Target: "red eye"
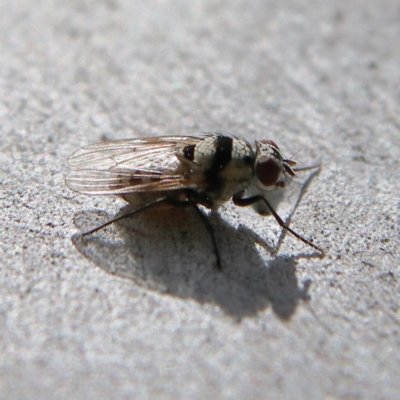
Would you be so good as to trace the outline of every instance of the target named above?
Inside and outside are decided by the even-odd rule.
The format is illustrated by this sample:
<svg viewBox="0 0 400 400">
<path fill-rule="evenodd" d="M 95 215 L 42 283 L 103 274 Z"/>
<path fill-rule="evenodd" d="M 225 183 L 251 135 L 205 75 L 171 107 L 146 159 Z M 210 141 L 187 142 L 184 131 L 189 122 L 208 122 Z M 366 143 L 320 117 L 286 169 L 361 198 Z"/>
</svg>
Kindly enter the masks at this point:
<svg viewBox="0 0 400 400">
<path fill-rule="evenodd" d="M 282 172 L 281 167 L 271 158 L 269 158 L 265 161 L 258 161 L 257 163 L 255 172 L 258 179 L 264 186 L 270 186 L 275 185 L 278 181 L 280 177 Z"/>
</svg>

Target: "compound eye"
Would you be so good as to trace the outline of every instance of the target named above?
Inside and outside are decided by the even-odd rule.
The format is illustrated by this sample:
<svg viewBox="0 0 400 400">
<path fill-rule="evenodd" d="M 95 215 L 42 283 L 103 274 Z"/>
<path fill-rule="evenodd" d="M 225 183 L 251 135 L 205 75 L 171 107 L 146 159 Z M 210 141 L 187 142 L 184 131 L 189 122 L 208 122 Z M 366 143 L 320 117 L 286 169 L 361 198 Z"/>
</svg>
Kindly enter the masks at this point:
<svg viewBox="0 0 400 400">
<path fill-rule="evenodd" d="M 258 161 L 255 169 L 255 173 L 258 179 L 263 185 L 267 187 L 275 185 L 279 180 L 281 176 L 282 169 L 280 165 L 276 161 L 271 158 L 267 157 L 264 161 L 262 158 Z"/>
</svg>

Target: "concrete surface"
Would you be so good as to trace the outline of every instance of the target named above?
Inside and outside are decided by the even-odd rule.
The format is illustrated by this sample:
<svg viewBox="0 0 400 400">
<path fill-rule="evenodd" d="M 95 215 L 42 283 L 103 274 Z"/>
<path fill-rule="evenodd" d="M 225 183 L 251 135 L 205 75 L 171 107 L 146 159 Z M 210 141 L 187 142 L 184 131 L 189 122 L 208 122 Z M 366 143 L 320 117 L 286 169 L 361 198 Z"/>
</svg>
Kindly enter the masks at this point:
<svg viewBox="0 0 400 400">
<path fill-rule="evenodd" d="M 369 399 L 400 398 L 399 170 L 400 148 L 400 6 L 397 0 L 311 1 L 131 1 L 127 0 L 0 2 L 1 57 L 0 62 L 0 209 L 0 399 L 212 399 Z M 319 175 L 301 174 L 280 211 L 294 229 L 328 251 L 324 259 L 290 235 L 282 235 L 275 222 L 229 204 L 212 220 L 220 246 L 225 273 L 215 274 L 211 241 L 194 214 L 179 209 L 162 216 L 152 214 L 116 224 L 82 243 L 74 234 L 118 213 L 124 202 L 110 197 L 89 197 L 70 192 L 64 183 L 67 156 L 80 147 L 103 140 L 156 135 L 197 133 L 203 131 L 231 132 L 250 139 L 273 139 L 302 166 L 321 161 L 323 167 Z"/>
</svg>

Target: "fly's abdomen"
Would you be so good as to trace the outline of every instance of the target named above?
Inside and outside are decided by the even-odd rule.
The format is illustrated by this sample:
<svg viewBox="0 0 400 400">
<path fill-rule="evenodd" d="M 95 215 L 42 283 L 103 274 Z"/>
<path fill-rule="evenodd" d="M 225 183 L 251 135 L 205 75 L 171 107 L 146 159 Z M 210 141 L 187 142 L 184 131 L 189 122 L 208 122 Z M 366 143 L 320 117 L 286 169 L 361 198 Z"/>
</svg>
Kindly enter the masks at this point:
<svg viewBox="0 0 400 400">
<path fill-rule="evenodd" d="M 156 192 L 143 192 L 124 194 L 119 196 L 129 203 L 135 209 L 139 209 L 149 204 L 155 203 L 163 199 L 173 199 L 183 202 L 187 200 L 187 196 L 183 190 L 172 190 L 174 191 Z M 174 203 L 168 204 L 165 202 L 154 208 L 155 211 L 163 211 L 172 207 L 174 207 Z"/>
</svg>

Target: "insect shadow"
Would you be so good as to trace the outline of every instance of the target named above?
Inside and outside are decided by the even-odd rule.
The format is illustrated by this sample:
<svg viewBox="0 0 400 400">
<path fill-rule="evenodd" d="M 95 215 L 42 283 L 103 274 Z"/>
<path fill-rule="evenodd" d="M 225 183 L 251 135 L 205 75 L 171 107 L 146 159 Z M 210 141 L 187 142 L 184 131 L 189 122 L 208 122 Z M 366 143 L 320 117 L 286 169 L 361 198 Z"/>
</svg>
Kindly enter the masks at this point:
<svg viewBox="0 0 400 400">
<path fill-rule="evenodd" d="M 114 225 L 87 237 L 82 237 L 78 234 L 73 236 L 73 242 L 81 253 L 108 273 L 132 280 L 144 287 L 181 298 L 191 298 L 201 303 L 216 304 L 227 314 L 239 320 L 247 316 L 253 316 L 270 306 L 279 318 L 288 319 L 294 312 L 300 300 L 308 300 L 308 284 L 299 285 L 295 272 L 297 259 L 306 255 L 299 255 L 291 257 L 276 257 L 265 263 L 255 243 L 265 248 L 267 252 L 273 252 L 262 238 L 244 226 L 234 227 L 225 221 L 217 214 L 210 217 L 216 236 L 222 260 L 222 273 L 217 272 L 215 256 L 209 234 L 193 210 L 172 209 L 167 212 L 149 211 L 137 216 L 118 221 Z M 75 223 L 81 231 L 111 218 L 106 213 L 84 212 L 75 216 Z M 101 221 L 94 221 L 93 213 L 98 217 L 102 214 Z M 126 206 L 120 213 L 126 213 L 130 206 Z"/>
</svg>

